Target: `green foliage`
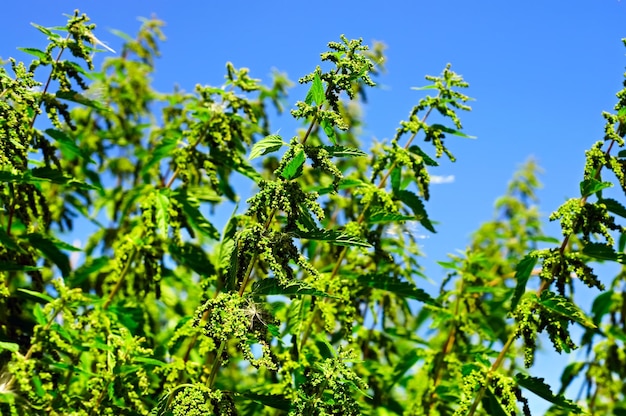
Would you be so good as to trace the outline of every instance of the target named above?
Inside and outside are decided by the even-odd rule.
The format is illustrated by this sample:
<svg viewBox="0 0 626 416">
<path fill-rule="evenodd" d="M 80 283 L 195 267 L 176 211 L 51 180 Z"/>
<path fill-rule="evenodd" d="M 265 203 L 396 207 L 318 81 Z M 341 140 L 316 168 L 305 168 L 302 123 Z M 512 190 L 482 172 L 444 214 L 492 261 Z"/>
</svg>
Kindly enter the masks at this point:
<svg viewBox="0 0 626 416">
<path fill-rule="evenodd" d="M 95 26 L 76 12 L 62 28 L 35 27 L 50 41 L 46 49 L 19 48 L 35 59 L 28 65 L 11 59 L 0 71 L 0 414 L 283 415 L 417 415 L 530 414 L 528 392 L 552 404 L 550 414 L 619 414 L 626 411 L 623 270 L 611 281 L 601 281 L 593 267 L 598 260 L 625 264 L 626 232 L 620 222 L 626 215 L 623 202 L 602 195 L 610 187 L 626 189 L 624 147 L 626 90 L 619 91 L 615 113 L 605 113 L 604 139 L 589 149 L 578 198 L 568 200 L 549 217 L 561 223 L 561 240 L 543 235 L 536 200 L 538 166 L 531 159 L 516 173 L 505 195 L 496 201 L 496 216 L 476 230 L 466 249 L 439 263 L 448 273 L 437 294 L 429 294 L 417 283 L 424 278 L 418 234 L 436 230 L 427 210 L 431 173 L 443 156 L 455 161 L 449 136 L 472 138 L 463 131 L 459 113 L 470 110 L 465 81 L 447 65 L 439 76 L 427 76 L 426 92 L 400 124 L 393 139 L 364 149 L 357 131 L 362 122 L 357 108 L 383 67 L 383 46 L 369 47 L 343 36 L 321 55 L 322 64 L 299 80 L 309 91 L 290 113 L 306 127 L 287 140 L 269 131 L 268 106 L 282 112 L 290 81 L 278 72 L 268 86 L 228 62 L 223 86 L 197 86 L 193 92 L 158 93 L 150 86 L 159 44 L 164 38 L 159 20 L 145 20 L 136 37 L 117 33 L 126 41 L 119 56 L 107 58 L 98 72 L 91 63 L 101 43 L 93 33 Z M 556 352 L 569 353 L 582 345 L 585 352 L 563 370 L 559 392 L 531 374 L 535 352 L 544 331 Z M 599 292 L 588 312 L 573 297 L 576 279 Z M 241 204 L 225 224 L 216 224 L 213 215 L 223 201 Z M 81 227 L 83 242 L 77 247 L 64 241 L 75 227 Z M 585 384 L 578 397 L 567 399 L 575 379 Z M 252 196 L 241 194 L 245 180 L 256 186 Z M 573 327 L 584 334 L 577 344 Z"/>
</svg>

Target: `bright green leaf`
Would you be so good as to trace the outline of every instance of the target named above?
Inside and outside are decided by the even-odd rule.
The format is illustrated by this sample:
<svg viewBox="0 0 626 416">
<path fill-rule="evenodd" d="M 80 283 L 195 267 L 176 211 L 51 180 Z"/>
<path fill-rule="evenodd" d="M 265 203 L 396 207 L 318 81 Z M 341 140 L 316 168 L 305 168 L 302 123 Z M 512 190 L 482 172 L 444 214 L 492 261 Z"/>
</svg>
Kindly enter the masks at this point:
<svg viewBox="0 0 626 416">
<path fill-rule="evenodd" d="M 325 133 L 329 139 L 333 144 L 333 145 L 337 145 L 337 139 L 335 133 L 335 131 L 331 123 L 327 120 L 324 119 L 320 121 L 320 124 Z"/>
<path fill-rule="evenodd" d="M 254 144 L 250 152 L 249 161 L 263 155 L 269 154 L 278 150 L 285 144 L 280 136 L 275 134 L 273 134 L 265 137 Z"/>
<path fill-rule="evenodd" d="M 440 124 L 432 124 L 429 128 L 434 129 L 441 131 L 461 137 L 471 139 L 476 139 L 476 136 L 471 136 L 466 134 L 462 132 L 445 126 Z"/>
<path fill-rule="evenodd" d="M 602 190 L 614 185 L 610 182 L 602 182 L 595 179 L 586 179 L 580 182 L 580 191 L 582 197 L 587 197 L 596 193 Z"/>
<path fill-rule="evenodd" d="M 274 278 L 266 278 L 254 283 L 252 289 L 252 293 L 256 295 L 307 295 L 321 297 L 333 297 L 330 295 L 316 289 L 304 282 L 300 281 L 295 281 L 291 284 L 287 285 L 281 285 L 278 279 Z"/>
<path fill-rule="evenodd" d="M 423 203 L 419 197 L 415 194 L 409 191 L 401 190 L 394 193 L 394 195 L 411 209 L 420 222 L 425 228 L 433 233 L 436 233 L 436 231 L 433 226 L 433 225 L 428 217 L 426 210 Z"/>
<path fill-rule="evenodd" d="M 303 165 L 305 161 L 306 157 L 303 149 L 299 149 L 291 160 L 288 161 L 280 175 L 285 179 L 289 180 L 293 179 L 301 175 Z"/>
<path fill-rule="evenodd" d="M 298 231 L 294 233 L 297 237 L 304 239 L 316 240 L 329 242 L 335 245 L 342 246 L 349 246 L 371 247 L 369 243 L 360 239 L 357 237 L 331 230 L 319 230 L 321 231 L 309 232 Z"/>
<path fill-rule="evenodd" d="M 373 273 L 358 277 L 358 283 L 363 286 L 387 291 L 395 294 L 402 298 L 408 298 L 413 299 L 432 305 L 438 306 L 440 304 L 427 293 L 410 282 L 402 281 L 397 277 L 384 274 Z"/>
<path fill-rule="evenodd" d="M 7 342 L 0 341 L 0 350 L 7 350 L 11 352 L 18 352 L 19 350 L 19 345 L 15 343 Z"/>
<path fill-rule="evenodd" d="M 521 298 L 524 294 L 526 290 L 526 285 L 533 270 L 539 258 L 531 255 L 527 255 L 517 264 L 516 268 L 515 279 L 517 283 L 515 289 L 513 297 L 511 303 L 511 311 L 515 310 Z"/>
<path fill-rule="evenodd" d="M 169 196 L 170 190 L 167 188 L 163 188 L 156 191 L 155 212 L 155 216 L 157 228 L 157 234 L 161 237 L 166 238 L 169 227 L 169 217 L 170 201 Z"/>
<path fill-rule="evenodd" d="M 45 52 L 35 48 L 18 47 L 17 49 L 21 51 L 36 57 L 42 61 L 45 62 L 49 61 L 51 59 Z"/>
</svg>

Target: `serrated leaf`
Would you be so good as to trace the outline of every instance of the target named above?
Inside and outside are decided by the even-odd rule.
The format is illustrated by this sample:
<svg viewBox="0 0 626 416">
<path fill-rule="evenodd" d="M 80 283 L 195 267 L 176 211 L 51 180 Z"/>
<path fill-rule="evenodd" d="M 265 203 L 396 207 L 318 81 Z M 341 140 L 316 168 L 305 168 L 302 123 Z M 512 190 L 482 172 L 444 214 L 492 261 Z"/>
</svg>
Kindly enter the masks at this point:
<svg viewBox="0 0 626 416">
<path fill-rule="evenodd" d="M 34 27 L 38 29 L 39 31 L 43 33 L 47 36 L 54 37 L 59 37 L 59 35 L 54 33 L 50 29 L 31 22 L 30 24 Z"/>
<path fill-rule="evenodd" d="M 269 135 L 260 140 L 253 145 L 250 155 L 248 159 L 251 160 L 263 155 L 269 154 L 278 150 L 285 144 L 282 139 L 279 135 L 273 134 L 274 135 Z"/>
<path fill-rule="evenodd" d="M 303 165 L 305 161 L 306 157 L 303 149 L 299 149 L 296 153 L 291 160 L 289 160 L 283 169 L 281 175 L 284 179 L 289 180 L 293 179 L 301 175 Z"/>
<path fill-rule="evenodd" d="M 357 237 L 331 230 L 318 230 L 320 231 L 309 232 L 297 231 L 294 233 L 298 238 L 330 242 L 335 245 L 342 246 L 349 246 L 371 247 L 369 243 Z"/>
<path fill-rule="evenodd" d="M 417 220 L 416 216 L 410 216 L 398 213 L 392 213 L 380 211 L 372 214 L 367 218 L 366 217 L 366 222 L 372 224 L 385 223 L 394 223 L 402 221 L 408 221 Z"/>
<path fill-rule="evenodd" d="M 36 57 L 42 61 L 47 62 L 45 61 L 49 61 L 51 59 L 45 52 L 35 48 L 25 47 L 18 47 L 17 49 L 28 54 Z"/>
<path fill-rule="evenodd" d="M 398 277 L 374 273 L 372 274 L 368 274 L 358 277 L 357 281 L 360 285 L 368 287 L 387 291 L 395 294 L 403 298 L 408 298 L 413 299 L 432 305 L 439 306 L 438 302 L 422 289 L 418 288 L 413 284 L 406 281 L 401 281 Z"/>
<path fill-rule="evenodd" d="M 439 166 L 438 162 L 430 157 L 430 156 L 423 151 L 419 146 L 415 145 L 411 146 L 410 146 L 408 150 L 413 153 L 420 156 L 423 160 L 425 165 L 434 167 Z"/>
<path fill-rule="evenodd" d="M 497 395 L 492 391 L 492 386 L 486 389 L 485 400 L 483 400 L 483 406 L 490 416 L 508 416 L 511 414 L 504 410 Z"/>
<path fill-rule="evenodd" d="M 614 199 L 608 198 L 603 198 L 598 201 L 598 202 L 603 204 L 606 206 L 607 210 L 611 212 L 624 218 L 626 218 L 626 207 L 625 207 L 619 202 Z"/>
<path fill-rule="evenodd" d="M 518 384 L 522 387 L 532 392 L 538 396 L 564 409 L 567 409 L 575 412 L 582 415 L 583 411 L 578 405 L 572 401 L 567 399 L 562 395 L 555 395 L 551 390 L 550 386 L 544 382 L 543 378 L 532 377 L 518 372 L 515 377 Z"/>
<path fill-rule="evenodd" d="M 181 246 L 171 243 L 169 246 L 171 256 L 176 262 L 189 268 L 201 276 L 211 276 L 215 274 L 215 268 L 207 256 L 206 252 L 201 248 L 191 243 L 186 242 Z"/>
<path fill-rule="evenodd" d="M 617 261 L 622 263 L 624 259 L 624 256 L 614 251 L 612 247 L 606 244 L 600 243 L 587 243 L 583 249 L 582 253 L 587 256 L 592 257 L 599 260 L 604 260 Z"/>
<path fill-rule="evenodd" d="M 319 74 L 316 70 L 315 74 L 310 92 L 313 100 L 317 106 L 324 104 L 325 100 L 325 94 L 323 84 Z"/>
<path fill-rule="evenodd" d="M 585 327 L 593 329 L 597 328 L 592 319 L 589 318 L 578 306 L 568 299 L 549 291 L 543 291 L 538 301 L 539 305 L 552 312 L 579 323 Z"/>
<path fill-rule="evenodd" d="M 432 124 L 429 128 L 434 129 L 441 131 L 461 137 L 471 139 L 476 139 L 476 136 L 471 136 L 464 133 L 458 130 L 456 130 L 440 124 Z"/>
<path fill-rule="evenodd" d="M 329 139 L 333 144 L 333 145 L 337 145 L 337 140 L 336 136 L 335 131 L 331 123 L 327 120 L 324 119 L 320 121 L 320 125 Z"/>
<path fill-rule="evenodd" d="M 368 156 L 368 154 L 357 148 L 348 147 L 339 145 L 334 146 L 321 146 L 333 157 L 363 157 Z"/>
<path fill-rule="evenodd" d="M 256 295 L 307 295 L 321 297 L 334 297 L 326 293 L 316 289 L 304 282 L 298 281 L 288 285 L 281 285 L 278 279 L 274 278 L 266 278 L 254 283 L 252 287 L 252 292 Z"/>
<path fill-rule="evenodd" d="M 185 214 L 187 222 L 191 225 L 192 228 L 210 239 L 217 240 L 219 239 L 219 231 L 203 216 L 198 207 L 198 202 L 184 191 L 178 191 L 172 195 L 181 205 Z"/>
<path fill-rule="evenodd" d="M 614 185 L 610 182 L 602 182 L 592 178 L 593 179 L 586 179 L 580 182 L 580 191 L 582 197 L 587 197 L 596 193 L 602 190 Z"/>
<path fill-rule="evenodd" d="M 71 272 L 71 268 L 68 256 L 60 250 L 63 249 L 70 249 L 74 251 L 80 251 L 80 250 L 68 244 L 44 235 L 39 233 L 33 233 L 26 235 L 26 237 L 33 247 L 40 251 L 44 256 L 58 267 L 64 278 L 68 277 Z"/>
<path fill-rule="evenodd" d="M 152 167 L 160 162 L 162 159 L 172 155 L 172 153 L 176 148 L 178 144 L 178 138 L 170 137 L 164 137 L 149 153 L 149 158 L 147 162 L 142 166 L 141 173 L 142 176 L 147 174 Z"/>
<path fill-rule="evenodd" d="M 511 301 L 511 311 L 515 310 L 521 298 L 524 294 L 526 290 L 526 285 L 533 270 L 539 258 L 531 255 L 527 255 L 517 264 L 516 268 L 515 279 L 517 283 L 515 288 L 513 297 Z"/>
<path fill-rule="evenodd" d="M 69 90 L 71 91 L 59 91 L 55 94 L 57 98 L 73 102 L 92 108 L 102 111 L 109 111 L 111 110 L 101 103 L 95 100 L 90 99 L 83 95 L 75 91 Z"/>
<path fill-rule="evenodd" d="M 437 233 L 433 226 L 428 216 L 423 203 L 419 197 L 415 194 L 409 191 L 403 190 L 394 193 L 395 196 L 412 210 L 414 214 L 419 220 L 419 221 L 425 228 L 433 233 Z"/>
</svg>

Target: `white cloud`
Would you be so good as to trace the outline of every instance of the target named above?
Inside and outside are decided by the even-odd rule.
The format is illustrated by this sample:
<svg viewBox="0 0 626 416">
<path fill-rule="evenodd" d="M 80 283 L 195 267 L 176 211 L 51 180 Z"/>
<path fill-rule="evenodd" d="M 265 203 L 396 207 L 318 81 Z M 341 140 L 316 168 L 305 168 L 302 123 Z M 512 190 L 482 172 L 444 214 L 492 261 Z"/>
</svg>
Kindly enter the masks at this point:
<svg viewBox="0 0 626 416">
<path fill-rule="evenodd" d="M 455 176 L 453 175 L 442 176 L 440 175 L 431 175 L 430 178 L 430 183 L 433 184 L 440 184 L 453 183 L 455 180 Z"/>
</svg>

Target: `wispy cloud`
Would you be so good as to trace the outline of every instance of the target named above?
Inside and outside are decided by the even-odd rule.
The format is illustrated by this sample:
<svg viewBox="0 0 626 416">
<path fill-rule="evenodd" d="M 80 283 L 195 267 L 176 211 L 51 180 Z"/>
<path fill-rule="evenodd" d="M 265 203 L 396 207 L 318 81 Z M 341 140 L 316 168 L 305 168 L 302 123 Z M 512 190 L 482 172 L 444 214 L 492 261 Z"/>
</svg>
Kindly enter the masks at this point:
<svg viewBox="0 0 626 416">
<path fill-rule="evenodd" d="M 442 176 L 440 175 L 431 175 L 430 178 L 430 183 L 433 184 L 440 184 L 453 183 L 455 180 L 455 176 L 453 175 Z"/>
</svg>

